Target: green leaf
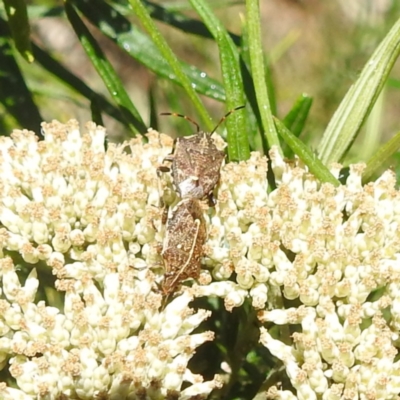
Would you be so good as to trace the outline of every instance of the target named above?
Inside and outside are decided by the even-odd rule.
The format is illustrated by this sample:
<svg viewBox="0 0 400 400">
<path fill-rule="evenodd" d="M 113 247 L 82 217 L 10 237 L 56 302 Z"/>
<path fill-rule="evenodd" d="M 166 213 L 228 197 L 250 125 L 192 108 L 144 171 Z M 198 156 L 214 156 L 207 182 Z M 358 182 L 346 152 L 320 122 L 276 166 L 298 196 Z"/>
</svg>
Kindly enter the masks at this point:
<svg viewBox="0 0 400 400">
<path fill-rule="evenodd" d="M 211 130 L 213 126 L 212 120 L 193 87 L 188 76 L 184 72 L 177 58 L 159 31 L 149 15 L 146 9 L 140 0 L 128 0 L 142 24 L 150 35 L 153 41 L 162 55 L 169 64 L 177 78 L 195 107 L 206 126 L 207 130 Z"/>
<path fill-rule="evenodd" d="M 249 38 L 249 49 L 251 66 L 253 81 L 255 86 L 255 90 L 263 128 L 269 147 L 276 146 L 280 149 L 280 144 L 273 120 L 271 110 L 265 77 L 265 71 L 263 50 L 261 42 L 261 33 L 260 26 L 261 26 L 258 0 L 246 0 L 247 20 L 247 27 Z"/>
<path fill-rule="evenodd" d="M 272 115 L 277 115 L 277 102 L 276 93 L 273 77 L 273 71 L 271 63 L 269 59 L 268 58 L 264 56 L 265 67 L 265 71 L 264 73 L 268 96 Z"/>
<path fill-rule="evenodd" d="M 296 101 L 292 108 L 282 121 L 289 130 L 297 137 L 299 137 L 303 129 L 311 107 L 312 103 L 312 98 L 305 94 L 302 94 Z M 293 158 L 293 152 L 285 146 L 283 147 L 285 156 L 289 158 Z"/>
<path fill-rule="evenodd" d="M 95 99 L 93 99 L 90 104 L 91 114 L 91 120 L 97 124 L 98 125 L 105 126 L 103 121 L 101 111 L 101 107 L 97 100 Z"/>
<path fill-rule="evenodd" d="M 182 86 L 179 79 L 150 38 L 136 27 L 127 19 L 120 14 L 116 9 L 111 7 L 106 3 L 100 0 L 93 2 L 89 2 L 82 0 L 74 0 L 74 3 L 83 15 L 105 35 L 114 41 L 122 50 L 126 52 L 132 57 L 160 77 L 166 78 L 175 83 Z M 205 72 L 192 65 L 179 61 L 184 74 L 188 77 L 195 91 L 206 96 L 222 102 L 226 101 L 225 91 L 221 83 L 214 79 L 209 77 Z M 128 7 L 120 7 L 118 9 L 123 8 L 128 13 Z"/>
<path fill-rule="evenodd" d="M 365 129 L 363 129 L 363 133 L 358 141 L 353 151 L 348 155 L 347 159 L 351 161 L 352 159 L 356 158 L 355 163 L 360 159 L 361 155 L 365 161 L 374 155 L 382 142 L 382 119 L 384 116 L 384 105 L 385 103 L 386 85 L 379 95 L 371 112 L 365 124 Z M 360 144 L 362 151 L 358 149 Z"/>
<path fill-rule="evenodd" d="M 306 120 L 309 114 L 313 99 L 306 94 L 302 94 L 296 101 L 292 108 L 282 121 L 289 130 L 297 137 L 299 137 L 305 125 Z"/>
<path fill-rule="evenodd" d="M 242 31 L 240 49 L 241 49 L 240 56 L 240 66 L 244 90 L 248 102 L 246 108 L 248 112 L 248 116 L 247 120 L 249 128 L 248 130 L 249 134 L 249 141 L 251 150 L 259 151 L 268 154 L 268 145 L 265 139 L 265 136 L 260 134 L 262 131 L 262 125 L 260 113 L 258 108 L 253 79 L 250 72 L 249 38 L 246 24 L 242 20 Z"/>
<path fill-rule="evenodd" d="M 163 3 L 163 7 L 170 11 L 186 11 L 190 10 L 190 6 L 188 5 L 186 1 L 182 2 L 170 1 L 172 2 L 164 1 Z M 241 5 L 243 4 L 242 0 L 214 0 L 211 4 L 213 8 L 214 9 L 221 8 L 225 8 L 228 6 Z"/>
<path fill-rule="evenodd" d="M 350 88 L 330 122 L 324 134 L 318 150 L 322 161 L 327 164 L 341 160 L 353 142 L 357 133 L 370 112 L 379 94 L 382 89 L 395 62 L 399 55 L 400 49 L 400 20 L 398 20 L 386 37 L 383 40 L 364 67 L 357 81 Z"/>
<path fill-rule="evenodd" d="M 16 48 L 26 61 L 33 62 L 34 59 L 30 45 L 30 28 L 28 16 L 27 11 L 26 0 L 3 0 L 8 20 L 8 24 L 10 28 L 11 32 Z"/>
<path fill-rule="evenodd" d="M 227 102 L 226 102 L 228 110 L 230 110 L 245 104 L 245 98 L 239 62 L 239 55 L 236 47 L 225 28 L 213 13 L 209 5 L 203 0 L 189 0 L 206 25 L 215 39 L 219 49 L 221 67 L 224 85 L 226 92 Z M 237 161 L 249 159 L 250 152 L 245 113 L 241 112 L 237 112 L 232 115 L 232 117 L 228 118 L 226 123 L 227 129 L 228 154 L 231 161 Z"/>
<path fill-rule="evenodd" d="M 329 170 L 321 161 L 305 144 L 286 128 L 286 126 L 277 118 L 273 117 L 277 131 L 291 149 L 307 166 L 312 174 L 318 179 L 322 182 L 326 183 L 330 183 L 337 187 L 340 183 L 332 174 Z"/>
<path fill-rule="evenodd" d="M 7 111 L 8 114 L 12 115 L 21 127 L 39 132 L 42 119 L 38 108 L 36 105 L 31 92 L 27 86 L 24 78 L 15 59 L 14 53 L 10 44 L 10 34 L 8 26 L 4 20 L 0 19 L 0 102 Z"/>
<path fill-rule="evenodd" d="M 249 127 L 250 127 L 249 132 L 254 134 L 249 137 L 251 149 L 253 149 L 268 154 L 269 148 L 265 135 L 259 134 L 263 132 L 263 128 L 260 111 L 258 107 L 253 78 L 250 72 L 251 67 L 250 56 L 250 42 L 248 33 L 247 22 L 243 17 L 242 19 L 242 31 L 240 49 L 240 60 L 241 72 L 243 80 L 244 90 L 250 107 L 248 115 Z M 266 82 L 268 95 L 272 114 L 276 115 L 276 105 L 275 90 L 272 77 L 272 72 L 268 61 L 264 61 L 266 66 L 264 75 Z M 267 60 L 265 56 L 263 60 Z"/>
<path fill-rule="evenodd" d="M 65 8 L 67 16 L 85 51 L 105 84 L 111 96 L 119 107 L 120 111 L 133 134 L 142 133 L 146 132 L 146 127 L 139 113 L 131 101 L 123 86 L 123 85 L 115 71 L 103 53 L 95 40 L 81 20 L 73 7 L 69 3 L 65 3 Z"/>
<path fill-rule="evenodd" d="M 161 5 L 148 1 L 143 2 L 152 18 L 163 22 L 183 31 L 187 34 L 192 34 L 211 39 L 213 37 L 209 30 L 204 23 L 198 20 L 188 17 L 172 7 L 166 7 L 165 2 Z M 236 45 L 239 45 L 241 40 L 239 35 L 229 32 L 228 33 Z M 215 1 L 211 6 L 215 7 Z"/>
<path fill-rule="evenodd" d="M 246 123 L 248 126 L 247 132 L 251 150 L 259 151 L 267 155 L 269 148 L 264 136 L 259 133 L 262 132 L 262 125 L 260 113 L 258 108 L 256 96 L 255 94 L 254 83 L 247 65 L 241 57 L 240 61 L 241 73 L 243 81 L 243 85 L 246 97 L 248 102 L 246 109 L 248 112 Z"/>
<path fill-rule="evenodd" d="M 159 130 L 158 121 L 157 101 L 155 88 L 153 84 L 151 84 L 149 88 L 148 94 L 149 104 L 149 126 L 154 129 L 158 131 Z"/>
<path fill-rule="evenodd" d="M 400 131 L 386 143 L 369 159 L 367 163 L 367 167 L 363 174 L 363 182 L 366 183 L 370 180 L 372 176 L 381 170 L 389 161 L 394 154 L 399 150 L 400 146 Z"/>
</svg>

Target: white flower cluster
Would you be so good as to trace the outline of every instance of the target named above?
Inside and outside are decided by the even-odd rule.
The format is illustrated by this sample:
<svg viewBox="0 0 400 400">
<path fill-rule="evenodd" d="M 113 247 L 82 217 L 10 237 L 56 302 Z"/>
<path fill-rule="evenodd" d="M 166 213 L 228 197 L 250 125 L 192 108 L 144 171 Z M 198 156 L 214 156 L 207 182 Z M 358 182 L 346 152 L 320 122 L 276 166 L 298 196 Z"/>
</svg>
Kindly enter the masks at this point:
<svg viewBox="0 0 400 400">
<path fill-rule="evenodd" d="M 147 135 L 148 143 L 143 145 L 140 139 L 132 140 L 123 146 L 109 145 L 105 152 L 105 130 L 91 123 L 86 126 L 86 133 L 81 134 L 77 123 L 73 121 L 65 125 L 55 122 L 43 125 L 44 141 L 39 142 L 31 131 L 14 131 L 11 138 L 1 137 L 0 142 L 0 278 L 0 369 L 8 368 L 15 386 L 0 383 L 0 398 L 5 400 L 70 398 L 75 399 L 181 398 L 205 398 L 211 390 L 221 385 L 220 377 L 204 383 L 202 376 L 194 374 L 186 367 L 197 347 L 213 338 L 213 332 L 192 333 L 209 315 L 208 311 L 191 309 L 188 305 L 194 296 L 185 292 L 165 306 L 155 281 L 161 277 L 155 245 L 154 219 L 159 218 L 159 183 L 155 168 L 171 150 L 173 140 L 151 131 Z"/>
<path fill-rule="evenodd" d="M 277 187 L 269 192 L 266 177 L 267 160 L 255 152 L 247 162 L 229 164 L 223 169 L 215 214 L 211 219 L 210 236 L 206 247 L 207 261 L 216 282 L 198 289 L 203 294 L 224 296 L 227 309 L 240 306 L 249 295 L 254 308 L 260 309 L 259 320 L 268 327 L 280 326 L 280 337 L 273 337 L 265 327 L 261 328 L 260 342 L 281 361 L 296 394 L 271 387 L 267 393 L 267 398 L 276 399 L 325 400 L 354 399 L 400 399 L 400 362 L 397 355 L 400 339 L 400 192 L 395 188 L 396 180 L 393 172 L 387 171 L 376 182 L 363 186 L 361 178 L 365 165 L 352 165 L 346 184 L 336 188 L 330 184 L 321 184 L 299 163 L 286 163 L 277 150 L 273 149 L 270 156 Z M 339 175 L 340 166 L 333 164 L 332 173 Z"/>
<path fill-rule="evenodd" d="M 362 186 L 363 165 L 353 165 L 346 183 L 338 187 L 318 182 L 299 162 L 285 162 L 275 148 L 269 153 L 276 189 L 267 180 L 268 163 L 266 158 L 254 152 L 247 162 L 227 164 L 222 168 L 216 207 L 204 211 L 208 231 L 201 276 L 192 288 L 182 287 L 169 299 L 163 299 L 158 289 L 164 274 L 157 244 L 162 241 L 160 193 L 167 204 L 173 203 L 174 194 L 168 173 L 159 180 L 155 171 L 172 148 L 172 139 L 149 130 L 146 145 L 139 138 L 119 146 L 109 144 L 105 151 L 103 129 L 90 123 L 83 135 L 75 121 L 65 125 L 55 122 L 43 125 L 44 140 L 39 142 L 32 132 L 15 131 L 10 138 L 0 138 L 0 370 L 8 369 L 13 382 L 0 383 L 0 399 L 104 398 L 195 399 L 206 398 L 212 390 L 223 385 L 220 375 L 208 382 L 190 371 L 188 363 L 198 346 L 215 338 L 212 332 L 193 333 L 209 315 L 208 311 L 191 309 L 188 304 L 196 296 L 222 296 L 229 311 L 249 300 L 263 326 L 260 330 L 260 341 L 284 367 L 275 369 L 264 383 L 264 398 L 309 400 L 398 399 L 400 391 L 400 366 L 397 354 L 400 326 L 400 193 L 395 189 L 395 174 L 386 171 L 377 182 Z M 291 390 L 275 385 L 280 381 L 290 382 Z M 332 171 L 337 177 L 341 166 L 333 165 Z"/>
</svg>

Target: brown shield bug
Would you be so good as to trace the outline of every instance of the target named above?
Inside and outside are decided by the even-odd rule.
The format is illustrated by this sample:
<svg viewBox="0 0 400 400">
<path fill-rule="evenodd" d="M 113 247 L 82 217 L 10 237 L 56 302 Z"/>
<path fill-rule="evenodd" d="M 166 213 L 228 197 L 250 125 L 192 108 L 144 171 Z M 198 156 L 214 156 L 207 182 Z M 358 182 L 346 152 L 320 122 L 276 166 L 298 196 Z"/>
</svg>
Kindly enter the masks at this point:
<svg viewBox="0 0 400 400">
<path fill-rule="evenodd" d="M 171 167 L 164 165 L 159 167 L 159 171 L 164 172 L 171 171 L 172 178 L 175 189 L 180 198 L 185 198 L 208 199 L 212 205 L 212 193 L 220 178 L 220 171 L 225 155 L 224 151 L 218 150 L 211 136 L 226 118 L 235 111 L 244 108 L 244 106 L 239 106 L 230 111 L 222 118 L 211 132 L 207 133 L 200 130 L 200 126 L 195 121 L 188 117 L 181 114 L 173 113 L 161 113 L 161 115 L 169 115 L 181 117 L 189 121 L 195 125 L 197 129 L 197 133 L 191 136 L 177 138 L 174 143 L 174 148 L 172 153 L 163 160 L 171 162 Z"/>
<path fill-rule="evenodd" d="M 188 278 L 197 278 L 200 272 L 201 260 L 203 253 L 203 246 L 207 237 L 206 226 L 200 201 L 194 198 L 188 198 L 180 201 L 174 208 L 170 210 L 170 215 L 167 221 L 166 230 L 161 255 L 164 261 L 165 269 L 165 276 L 162 285 L 162 290 L 165 295 L 172 293 L 181 282 Z"/>
</svg>

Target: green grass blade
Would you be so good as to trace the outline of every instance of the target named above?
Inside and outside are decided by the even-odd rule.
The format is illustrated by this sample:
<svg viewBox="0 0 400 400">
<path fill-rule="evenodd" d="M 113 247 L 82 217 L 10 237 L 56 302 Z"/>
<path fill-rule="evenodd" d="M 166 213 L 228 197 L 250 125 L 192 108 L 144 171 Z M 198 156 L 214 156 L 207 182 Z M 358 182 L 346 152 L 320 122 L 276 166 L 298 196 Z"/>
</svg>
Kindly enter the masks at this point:
<svg viewBox="0 0 400 400">
<path fill-rule="evenodd" d="M 241 70 L 245 93 L 258 124 L 259 130 L 261 132 L 263 131 L 261 117 L 258 107 L 255 91 L 253 79 L 250 72 L 251 68 L 249 45 L 250 42 L 248 32 L 246 20 L 242 17 L 242 30 L 240 48 L 240 54 Z M 264 74 L 266 82 L 268 95 L 272 114 L 276 116 L 277 112 L 275 90 L 272 73 L 269 63 L 264 56 L 265 66 L 265 72 Z M 259 135 L 262 141 L 264 154 L 267 154 L 269 149 L 268 144 L 264 135 Z"/>
<path fill-rule="evenodd" d="M 268 58 L 264 56 L 265 70 L 264 74 L 270 106 L 272 115 L 277 115 L 277 100 L 276 95 L 275 84 L 273 78 L 272 66 Z"/>
<path fill-rule="evenodd" d="M 283 119 L 282 121 L 289 130 L 297 137 L 299 137 L 305 125 L 312 103 L 313 99 L 306 94 L 302 94 L 296 101 L 292 108 L 288 113 Z"/>
<path fill-rule="evenodd" d="M 225 28 L 213 13 L 209 5 L 203 0 L 190 0 L 191 4 L 200 16 L 212 34 L 219 48 L 221 67 L 224 85 L 226 92 L 227 102 L 226 102 L 228 110 L 245 104 L 245 98 L 242 79 L 240 71 L 239 55 L 236 47 Z M 236 112 L 226 120 L 227 131 L 228 153 L 230 161 L 237 161 L 249 159 L 250 154 L 250 150 L 247 132 L 247 124 L 244 112 Z"/>
<path fill-rule="evenodd" d="M 126 52 L 132 57 L 160 77 L 166 78 L 182 86 L 178 78 L 151 39 L 116 10 L 121 8 L 126 12 L 132 13 L 131 8 L 120 6 L 113 8 L 104 1 L 99 0 L 94 3 L 83 0 L 74 0 L 74 4 L 85 17 L 105 35 L 114 41 L 122 50 Z M 189 79 L 196 92 L 224 103 L 226 99 L 224 87 L 216 80 L 211 78 L 203 71 L 195 67 L 184 62 L 180 61 L 181 67 L 184 73 Z"/>
<path fill-rule="evenodd" d="M 125 121 L 122 116 L 119 109 L 112 104 L 101 95 L 97 93 L 90 88 L 79 78 L 68 70 L 38 46 L 32 43 L 32 47 L 35 61 L 50 73 L 58 78 L 62 82 L 91 102 L 95 102 L 98 107 L 105 113 L 122 123 L 126 122 Z"/>
<path fill-rule="evenodd" d="M 292 108 L 282 121 L 289 130 L 297 137 L 299 137 L 303 129 L 311 107 L 312 103 L 312 98 L 307 96 L 306 94 L 302 94 L 296 101 Z M 294 154 L 287 144 L 282 145 L 283 150 L 283 154 L 288 158 L 292 158 Z"/>
<path fill-rule="evenodd" d="M 214 38 L 204 23 L 198 20 L 190 18 L 176 10 L 169 8 L 165 7 L 165 4 L 160 5 L 153 2 L 147 1 L 143 1 L 149 13 L 152 18 L 163 22 L 169 25 L 181 30 L 187 34 L 192 34 L 200 36 L 206 38 Z M 227 32 L 235 44 L 239 45 L 241 40 L 239 36 L 233 33 Z"/>
<path fill-rule="evenodd" d="M 242 31 L 240 47 L 240 67 L 243 83 L 244 90 L 247 100 L 247 106 L 248 116 L 247 120 L 249 128 L 248 130 L 249 134 L 250 149 L 253 151 L 259 151 L 265 154 L 268 154 L 268 144 L 265 139 L 265 136 L 259 133 L 263 131 L 261 118 L 257 102 L 253 79 L 250 72 L 250 65 L 249 42 L 248 32 L 244 18 L 242 18 Z"/>
<path fill-rule="evenodd" d="M 140 0 L 129 0 L 134 12 L 138 17 L 145 28 L 150 35 L 153 41 L 162 55 L 170 65 L 174 73 L 198 112 L 207 130 L 213 129 L 213 123 L 207 111 L 193 87 L 188 77 L 183 70 L 177 58 L 159 31 L 149 15 L 146 9 Z"/>
<path fill-rule="evenodd" d="M 67 16 L 85 51 L 97 71 L 104 82 L 110 94 L 118 106 L 130 130 L 135 134 L 141 134 L 146 132 L 146 127 L 139 113 L 133 104 L 125 90 L 121 81 L 113 68 L 105 56 L 95 40 L 81 20 L 71 4 L 66 3 L 65 8 Z"/>
<path fill-rule="evenodd" d="M 382 133 L 383 129 L 382 122 L 384 115 L 386 92 L 386 86 L 385 86 L 378 97 L 372 110 L 365 124 L 365 128 L 361 137 L 361 144 L 362 152 L 358 151 L 351 152 L 353 153 L 346 158 L 349 159 L 353 159 L 356 157 L 355 163 L 360 159 L 360 155 L 362 155 L 364 160 L 371 158 L 376 152 L 376 151 L 380 146 L 382 142 Z"/>
<path fill-rule="evenodd" d="M 40 131 L 40 123 L 43 121 L 38 108 L 36 105 L 31 92 L 27 86 L 24 78 L 15 59 L 13 50 L 10 44 L 10 34 L 7 23 L 0 18 L 0 102 L 10 115 L 16 120 L 20 127 L 32 130 L 36 132 Z"/>
<path fill-rule="evenodd" d="M 149 104 L 149 126 L 154 129 L 158 131 L 159 129 L 158 121 L 158 117 L 159 113 L 157 107 L 157 103 L 156 92 L 154 84 L 151 84 L 149 88 L 148 94 Z"/>
<path fill-rule="evenodd" d="M 366 183 L 377 173 L 390 161 L 392 156 L 399 150 L 400 146 L 400 132 L 399 132 L 386 143 L 369 159 L 367 163 L 367 167 L 363 175 L 363 182 Z"/>
<path fill-rule="evenodd" d="M 173 1 L 169 2 L 167 1 L 163 1 L 163 7 L 170 11 L 187 11 L 191 9 L 189 4 L 188 6 L 187 1 L 179 2 Z M 240 0 L 213 0 L 212 5 L 213 9 L 224 8 L 236 5 L 242 5 L 244 1 Z"/>
<path fill-rule="evenodd" d="M 330 122 L 324 134 L 318 150 L 322 161 L 327 164 L 336 161 L 340 161 L 347 151 L 349 147 L 353 142 L 355 137 L 364 121 L 370 112 L 380 92 L 383 87 L 394 64 L 400 53 L 400 20 L 398 20 L 368 61 L 354 85 L 350 88 Z"/>
<path fill-rule="evenodd" d="M 330 183 L 335 186 L 339 186 L 340 182 L 335 178 L 329 170 L 322 162 L 303 142 L 290 132 L 286 127 L 283 122 L 273 116 L 274 121 L 277 131 L 291 149 L 307 166 L 312 174 L 318 179 L 322 182 L 326 183 Z"/>
<path fill-rule="evenodd" d="M 30 26 L 27 11 L 27 6 L 25 0 L 3 0 L 8 20 L 8 23 L 16 48 L 26 61 L 33 62 L 34 59 L 30 45 Z"/>
<path fill-rule="evenodd" d="M 259 151 L 267 154 L 269 149 L 268 144 L 265 139 L 265 136 L 260 134 L 262 131 L 262 125 L 260 113 L 258 108 L 256 96 L 255 94 L 254 83 L 248 67 L 243 58 L 241 56 L 240 61 L 240 65 L 241 73 L 243 81 L 243 85 L 246 97 L 248 103 L 246 108 L 248 112 L 248 116 L 246 122 L 248 125 L 249 141 L 251 150 Z"/>
<path fill-rule="evenodd" d="M 91 120 L 97 124 L 98 125 L 105 126 L 102 118 L 101 107 L 101 106 L 96 99 L 93 99 L 90 104 L 91 116 Z"/>
<path fill-rule="evenodd" d="M 132 57 L 147 67 L 160 77 L 165 78 L 183 87 L 181 82 L 150 39 L 136 28 L 132 27 L 131 31 L 119 35 L 116 39 L 117 44 Z M 180 67 L 187 78 L 191 83 L 191 87 L 198 93 L 222 102 L 226 101 L 225 89 L 220 82 L 210 77 L 202 70 L 179 60 Z"/>
<path fill-rule="evenodd" d="M 259 4 L 259 0 L 246 0 L 247 20 L 247 27 L 249 38 L 249 50 L 253 81 L 254 83 L 258 106 L 260 112 L 263 128 L 269 147 L 276 146 L 280 149 L 280 144 L 273 120 L 271 110 L 265 77 L 264 55 L 261 40 Z"/>
</svg>

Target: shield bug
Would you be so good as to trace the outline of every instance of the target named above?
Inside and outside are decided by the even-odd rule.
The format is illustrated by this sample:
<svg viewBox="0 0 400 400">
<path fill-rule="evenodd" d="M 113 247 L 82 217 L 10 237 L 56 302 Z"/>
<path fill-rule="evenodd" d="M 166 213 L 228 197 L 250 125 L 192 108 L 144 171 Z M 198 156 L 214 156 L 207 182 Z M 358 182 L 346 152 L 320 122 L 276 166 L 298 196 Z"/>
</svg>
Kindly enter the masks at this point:
<svg viewBox="0 0 400 400">
<path fill-rule="evenodd" d="M 172 179 L 176 191 L 180 198 L 194 198 L 202 200 L 207 198 L 212 204 L 212 193 L 220 178 L 220 171 L 225 155 L 224 151 L 218 149 L 215 144 L 211 136 L 226 118 L 235 111 L 244 108 L 244 106 L 240 106 L 228 112 L 218 123 L 213 130 L 209 133 L 201 131 L 199 125 L 195 121 L 188 117 L 181 114 L 173 113 L 161 113 L 161 115 L 169 115 L 181 117 L 193 123 L 197 127 L 197 132 L 191 136 L 177 138 L 174 143 L 174 148 L 172 153 L 163 160 L 171 163 L 171 167 L 164 165 L 159 167 L 159 171 L 164 172 L 171 170 Z"/>
<path fill-rule="evenodd" d="M 163 248 L 161 252 L 165 267 L 165 273 L 164 280 L 162 284 L 162 290 L 165 295 L 172 293 L 181 282 L 188 278 L 197 278 L 200 272 L 201 260 L 203 253 L 203 246 L 207 237 L 206 226 L 200 201 L 193 198 L 190 198 L 181 200 L 170 212 L 171 214 L 167 220 L 166 231 L 163 243 Z"/>
</svg>

